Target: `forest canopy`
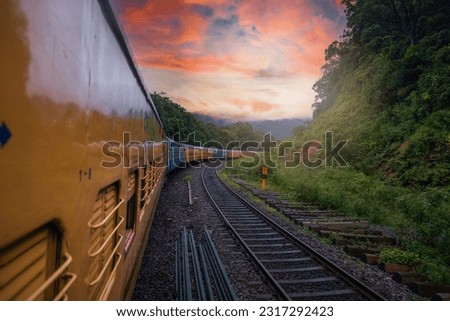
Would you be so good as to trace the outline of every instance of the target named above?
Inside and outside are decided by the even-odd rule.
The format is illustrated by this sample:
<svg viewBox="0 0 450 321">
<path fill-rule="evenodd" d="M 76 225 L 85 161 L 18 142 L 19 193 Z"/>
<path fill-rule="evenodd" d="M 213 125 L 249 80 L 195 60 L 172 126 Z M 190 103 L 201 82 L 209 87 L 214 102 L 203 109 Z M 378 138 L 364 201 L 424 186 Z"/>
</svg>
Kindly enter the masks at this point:
<svg viewBox="0 0 450 321">
<path fill-rule="evenodd" d="M 408 186 L 448 186 L 450 173 L 450 2 L 445 0 L 342 0 L 346 8 L 347 28 L 341 38 L 329 45 L 325 52 L 326 64 L 322 67 L 323 75 L 313 86 L 317 96 L 313 105 L 314 118 L 307 130 L 300 131 L 296 138 L 298 144 L 311 139 L 322 140 L 325 131 L 332 130 L 337 138 L 349 140 L 344 156 L 351 165 L 367 174 L 378 174 Z"/>
</svg>

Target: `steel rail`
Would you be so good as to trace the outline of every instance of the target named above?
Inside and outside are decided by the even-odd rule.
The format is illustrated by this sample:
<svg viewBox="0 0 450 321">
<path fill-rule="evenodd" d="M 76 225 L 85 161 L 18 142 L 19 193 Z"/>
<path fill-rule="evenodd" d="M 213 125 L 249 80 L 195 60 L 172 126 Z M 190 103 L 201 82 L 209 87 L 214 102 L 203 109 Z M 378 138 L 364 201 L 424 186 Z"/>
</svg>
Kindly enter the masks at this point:
<svg viewBox="0 0 450 321">
<path fill-rule="evenodd" d="M 206 166 L 202 171 L 202 182 L 206 192 L 217 211 L 222 218 L 226 225 L 231 231 L 238 240 L 267 279 L 276 292 L 279 294 L 282 300 L 291 301 L 291 298 L 264 265 L 257 257 L 255 254 L 249 247 L 239 234 L 234 228 L 228 220 L 212 196 L 208 188 L 204 178 L 204 174 L 206 169 Z"/>
<path fill-rule="evenodd" d="M 268 224 L 294 244 L 298 246 L 316 260 L 342 279 L 346 283 L 367 299 L 378 301 L 386 301 L 387 299 L 373 289 L 338 266 L 314 249 L 299 239 L 291 233 L 282 227 L 238 194 L 222 180 L 215 169 L 214 171 L 216 176 L 223 186 L 241 201 L 250 209 L 263 219 Z"/>
</svg>

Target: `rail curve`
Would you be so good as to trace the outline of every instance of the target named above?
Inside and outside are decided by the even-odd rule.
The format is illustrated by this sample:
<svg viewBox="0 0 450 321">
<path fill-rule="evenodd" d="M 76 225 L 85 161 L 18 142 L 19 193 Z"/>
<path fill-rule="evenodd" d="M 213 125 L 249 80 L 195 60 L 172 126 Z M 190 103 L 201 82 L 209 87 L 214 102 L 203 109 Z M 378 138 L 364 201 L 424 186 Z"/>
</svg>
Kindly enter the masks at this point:
<svg viewBox="0 0 450 321">
<path fill-rule="evenodd" d="M 267 281 L 278 295 L 280 300 L 387 300 L 374 290 L 339 267 L 275 222 L 231 189 L 217 174 L 217 169 L 206 166 L 202 172 L 202 179 L 203 185 L 213 205 L 225 223 L 257 266 Z"/>
</svg>

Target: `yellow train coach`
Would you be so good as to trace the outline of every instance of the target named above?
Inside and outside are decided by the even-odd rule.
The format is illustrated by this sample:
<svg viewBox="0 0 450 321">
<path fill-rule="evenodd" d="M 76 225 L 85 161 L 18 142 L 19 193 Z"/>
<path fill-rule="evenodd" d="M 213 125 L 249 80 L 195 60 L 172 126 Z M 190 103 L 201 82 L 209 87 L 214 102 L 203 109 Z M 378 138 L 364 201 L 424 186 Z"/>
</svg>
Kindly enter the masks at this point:
<svg viewBox="0 0 450 321">
<path fill-rule="evenodd" d="M 212 149 L 207 148 L 190 146 L 186 145 L 185 148 L 185 158 L 186 162 L 201 161 L 206 161 L 210 160 L 214 158 L 214 150 Z"/>
<path fill-rule="evenodd" d="M 79 0 L 75 1 L 31 1 L 1 0 L 0 34 L 2 43 L 0 54 L 0 176 L 1 180 L 0 207 L 0 300 L 116 300 L 129 299 L 132 293 L 142 254 L 165 173 L 167 161 L 167 144 L 162 125 L 131 55 L 113 10 L 108 1 Z"/>
</svg>

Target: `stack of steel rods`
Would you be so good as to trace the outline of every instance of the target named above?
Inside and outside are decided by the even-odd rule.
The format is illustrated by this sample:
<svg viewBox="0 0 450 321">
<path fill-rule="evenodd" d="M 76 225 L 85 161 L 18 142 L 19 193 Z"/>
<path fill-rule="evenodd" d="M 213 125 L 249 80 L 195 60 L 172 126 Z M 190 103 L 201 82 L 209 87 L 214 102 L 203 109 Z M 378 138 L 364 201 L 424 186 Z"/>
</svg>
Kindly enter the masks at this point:
<svg viewBox="0 0 450 321">
<path fill-rule="evenodd" d="M 175 268 L 177 300 L 186 301 L 197 299 L 202 301 L 219 300 L 225 301 L 238 300 L 237 296 L 218 253 L 209 231 L 204 227 L 204 232 L 205 244 L 196 244 L 192 229 L 188 232 L 185 227 L 181 232 L 180 236 L 175 243 Z"/>
</svg>

